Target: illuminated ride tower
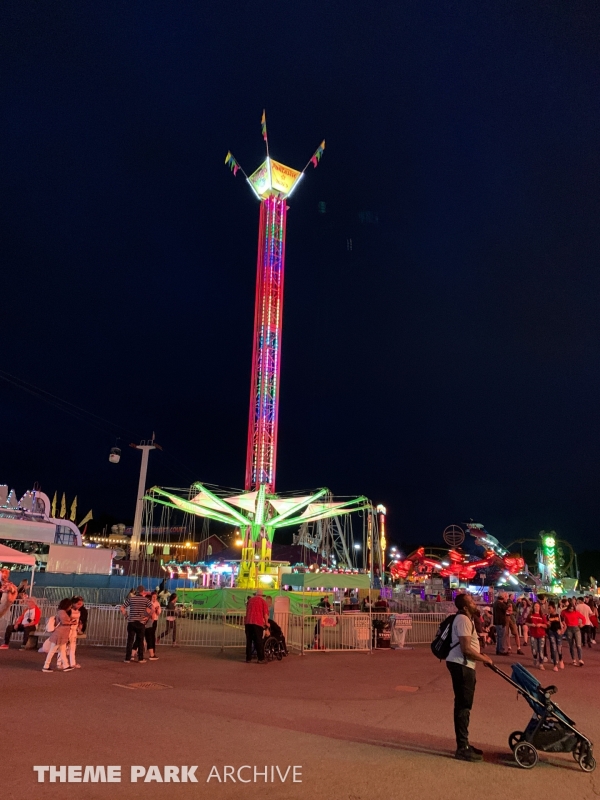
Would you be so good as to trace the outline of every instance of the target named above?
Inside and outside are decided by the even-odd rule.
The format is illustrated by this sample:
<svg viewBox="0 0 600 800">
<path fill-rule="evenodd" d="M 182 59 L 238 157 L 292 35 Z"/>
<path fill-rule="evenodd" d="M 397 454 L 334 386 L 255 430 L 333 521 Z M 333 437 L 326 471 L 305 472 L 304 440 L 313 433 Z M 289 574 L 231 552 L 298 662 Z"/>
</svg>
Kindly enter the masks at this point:
<svg viewBox="0 0 600 800">
<path fill-rule="evenodd" d="M 278 584 L 277 570 L 270 564 L 273 538 L 276 531 L 285 527 L 298 529 L 303 524 L 364 510 L 371 522 L 372 506 L 367 497 L 333 498 L 326 487 L 308 494 L 275 494 L 278 414 L 287 201 L 310 165 L 317 167 L 325 147 L 323 140 L 301 173 L 273 160 L 269 154 L 265 115 L 263 111 L 262 132 L 266 147 L 266 160 L 249 177 L 229 151 L 224 161 L 234 174 L 242 172 L 260 203 L 259 230 L 252 373 L 245 483 L 245 491 L 241 493 L 196 482 L 187 491 L 153 487 L 146 495 L 146 500 L 236 527 L 243 538 L 241 559 L 237 585 L 242 588 L 273 587 Z"/>
<path fill-rule="evenodd" d="M 270 158 L 265 111 L 263 110 L 261 127 L 266 149 L 266 160 L 249 177 L 242 171 L 260 203 L 252 366 L 245 479 L 245 492 L 258 492 L 258 498 L 274 495 L 275 490 L 283 303 L 287 202 L 311 163 L 316 169 L 325 148 L 324 139 L 301 172 Z M 262 520 L 260 525 L 252 525 L 247 528 L 244 538 L 240 581 L 255 585 L 255 562 L 258 554 L 259 573 L 270 560 L 274 529 Z M 235 174 L 241 168 L 229 151 L 225 160 Z"/>
</svg>

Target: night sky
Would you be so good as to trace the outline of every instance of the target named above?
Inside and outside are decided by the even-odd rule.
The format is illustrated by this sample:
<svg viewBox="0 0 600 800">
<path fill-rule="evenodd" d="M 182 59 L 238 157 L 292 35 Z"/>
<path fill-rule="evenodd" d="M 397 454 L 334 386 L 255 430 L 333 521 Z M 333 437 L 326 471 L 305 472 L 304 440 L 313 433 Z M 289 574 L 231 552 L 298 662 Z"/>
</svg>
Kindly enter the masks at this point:
<svg viewBox="0 0 600 800">
<path fill-rule="evenodd" d="M 399 542 L 440 542 L 444 526 L 474 517 L 505 543 L 553 528 L 579 548 L 600 546 L 600 280 L 599 17 L 597 2 L 301 2 L 55 2 L 5 0 L 0 10 L 2 333 L 2 369 L 86 410 L 72 414 L 0 380 L 0 479 L 21 494 L 37 480 L 47 493 L 78 494 L 81 517 L 89 508 L 128 521 L 133 517 L 139 457 L 127 444 L 154 432 L 165 452 L 151 455 L 148 485 L 186 486 L 194 479 L 233 487 L 243 486 L 251 361 L 258 204 L 240 173 L 235 180 L 223 162 L 229 148 L 248 173 L 265 159 L 259 119 L 265 106 L 272 157 L 301 170 L 324 137 L 328 146 L 317 170 L 312 168 L 289 203 L 277 487 L 281 492 L 327 486 L 336 494 L 364 494 L 388 506 L 390 538 Z M 125 454 L 119 466 L 109 465 L 108 454 L 118 435 Z"/>
</svg>

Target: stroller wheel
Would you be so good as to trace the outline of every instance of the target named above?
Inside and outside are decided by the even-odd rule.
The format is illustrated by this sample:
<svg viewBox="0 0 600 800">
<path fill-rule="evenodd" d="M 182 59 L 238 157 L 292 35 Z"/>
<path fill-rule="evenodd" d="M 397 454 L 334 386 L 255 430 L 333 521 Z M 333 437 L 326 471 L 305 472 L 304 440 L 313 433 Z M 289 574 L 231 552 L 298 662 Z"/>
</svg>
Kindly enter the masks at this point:
<svg viewBox="0 0 600 800">
<path fill-rule="evenodd" d="M 579 764 L 582 770 L 586 772 L 593 772 L 596 767 L 596 762 L 592 754 L 591 746 L 584 744 L 580 748 L 580 753 Z"/>
<path fill-rule="evenodd" d="M 277 655 L 277 660 L 280 661 L 282 660 L 283 656 L 283 655 L 280 650 L 279 652 L 278 650 Z"/>
<path fill-rule="evenodd" d="M 525 769 L 531 769 L 538 763 L 538 752 L 529 742 L 519 742 L 514 750 L 515 759 L 519 766 Z"/>
<path fill-rule="evenodd" d="M 521 731 L 514 731 L 509 735 L 508 740 L 509 748 L 513 751 L 518 743 L 523 739 L 524 733 Z"/>
<path fill-rule="evenodd" d="M 593 756 L 589 755 L 586 755 L 581 758 L 579 763 L 582 770 L 586 772 L 593 772 L 596 767 L 596 762 Z"/>
</svg>

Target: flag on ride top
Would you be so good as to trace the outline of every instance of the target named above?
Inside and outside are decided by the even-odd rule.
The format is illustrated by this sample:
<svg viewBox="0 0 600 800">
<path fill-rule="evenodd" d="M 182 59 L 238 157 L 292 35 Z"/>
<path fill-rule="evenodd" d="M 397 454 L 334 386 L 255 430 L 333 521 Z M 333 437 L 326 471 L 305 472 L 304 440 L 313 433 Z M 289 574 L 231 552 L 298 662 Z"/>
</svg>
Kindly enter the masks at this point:
<svg viewBox="0 0 600 800">
<path fill-rule="evenodd" d="M 92 513 L 91 509 L 86 516 L 79 522 L 78 526 L 81 530 L 82 525 L 86 524 L 88 522 L 93 519 Z"/>
<path fill-rule="evenodd" d="M 262 135 L 264 140 L 267 141 L 266 115 L 266 112 L 264 108 L 263 111 L 261 121 L 261 129 Z"/>
<path fill-rule="evenodd" d="M 76 496 L 71 505 L 70 514 L 69 518 L 71 521 L 75 521 L 76 516 L 77 502 L 77 496 Z"/>
<path fill-rule="evenodd" d="M 225 159 L 225 164 L 229 166 L 233 173 L 235 177 L 239 168 L 240 168 L 238 163 L 232 155 L 229 150 Z"/>
<path fill-rule="evenodd" d="M 313 155 L 310 160 L 313 164 L 314 168 L 316 168 L 322 156 L 323 152 L 325 148 L 325 140 L 323 140 Z"/>
<path fill-rule="evenodd" d="M 57 492 L 55 491 L 51 506 L 51 517 L 54 518 L 56 517 L 57 497 Z"/>
<path fill-rule="evenodd" d="M 65 518 L 66 514 L 66 499 L 64 491 L 63 493 L 61 503 L 60 514 L 60 518 Z"/>
</svg>

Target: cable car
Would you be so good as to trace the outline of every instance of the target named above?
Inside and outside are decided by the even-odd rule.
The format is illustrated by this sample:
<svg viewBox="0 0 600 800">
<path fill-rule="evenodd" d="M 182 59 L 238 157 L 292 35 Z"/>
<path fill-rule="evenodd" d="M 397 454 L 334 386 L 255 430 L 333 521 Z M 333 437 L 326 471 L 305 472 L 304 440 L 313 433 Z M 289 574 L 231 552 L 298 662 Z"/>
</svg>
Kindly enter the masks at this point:
<svg viewBox="0 0 600 800">
<path fill-rule="evenodd" d="M 121 449 L 118 447 L 114 447 L 110 449 L 109 459 L 110 463 L 114 463 L 115 464 L 119 463 L 121 456 Z"/>
</svg>

